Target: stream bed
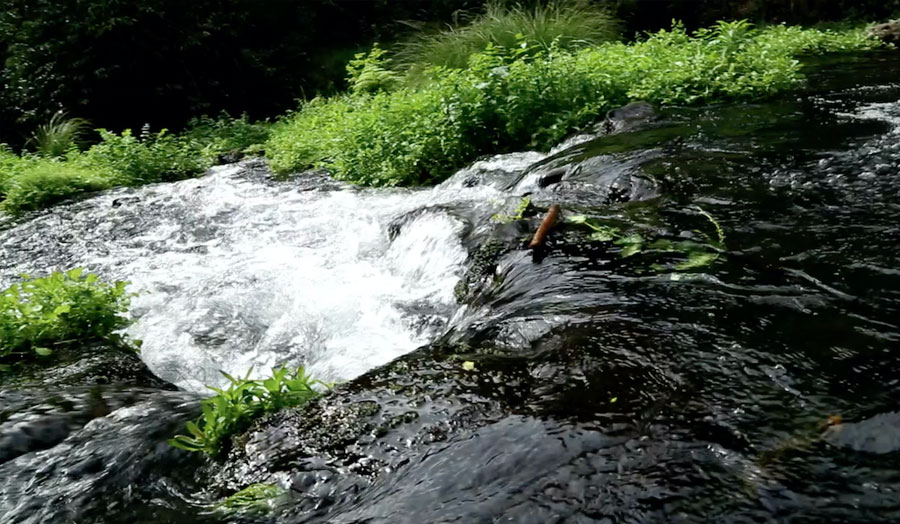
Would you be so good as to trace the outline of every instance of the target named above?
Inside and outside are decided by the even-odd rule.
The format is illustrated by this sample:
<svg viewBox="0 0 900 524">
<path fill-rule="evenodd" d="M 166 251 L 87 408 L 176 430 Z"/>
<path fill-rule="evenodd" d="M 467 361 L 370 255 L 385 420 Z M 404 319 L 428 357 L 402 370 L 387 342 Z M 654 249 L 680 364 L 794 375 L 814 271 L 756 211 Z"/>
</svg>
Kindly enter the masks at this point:
<svg viewBox="0 0 900 524">
<path fill-rule="evenodd" d="M 900 515 L 900 56 L 887 52 L 819 60 L 808 65 L 809 89 L 775 101 L 609 114 L 605 136 L 579 136 L 548 153 L 522 152 L 482 159 L 433 189 L 359 189 L 311 173 L 276 182 L 259 159 L 218 167 L 199 179 L 103 193 L 0 226 L 0 287 L 14 282 L 18 275 L 77 267 L 132 283 L 134 324 L 128 334 L 143 341 L 141 359 L 89 357 L 20 380 L 0 382 L 0 523 L 165 523 L 170 522 L 421 523 L 755 522 L 896 522 Z M 317 377 L 340 382 L 334 391 L 307 406 L 267 416 L 240 437 L 222 463 L 169 447 L 165 441 L 196 415 L 206 385 L 222 385 L 220 372 L 261 374 L 277 365 L 304 366 Z M 285 491 L 264 514 L 225 514 L 214 508 L 220 498 L 257 482 L 278 484 Z M 550 205 L 560 204 L 563 218 L 540 249 L 525 248 Z"/>
</svg>

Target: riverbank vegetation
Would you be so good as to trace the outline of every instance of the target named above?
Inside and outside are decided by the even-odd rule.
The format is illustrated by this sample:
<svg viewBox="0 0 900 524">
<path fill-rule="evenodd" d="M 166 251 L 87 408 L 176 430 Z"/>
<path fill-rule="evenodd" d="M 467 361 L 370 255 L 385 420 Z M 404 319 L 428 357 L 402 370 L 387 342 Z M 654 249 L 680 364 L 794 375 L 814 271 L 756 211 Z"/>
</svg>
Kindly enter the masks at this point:
<svg viewBox="0 0 900 524">
<path fill-rule="evenodd" d="M 85 273 L 80 269 L 74 269 L 67 272 L 57 272 L 45 277 L 37 278 L 25 275 L 21 282 L 13 285 L 0 292 L 0 367 L 5 368 L 19 360 L 50 357 L 56 350 L 77 344 L 104 341 L 120 347 L 123 341 L 118 332 L 131 324 L 127 314 L 131 296 L 126 290 L 126 282 L 105 283 L 95 275 Z"/>
<path fill-rule="evenodd" d="M 437 182 L 479 155 L 527 148 L 548 149 L 568 135 L 596 122 L 606 111 L 636 99 L 658 104 L 691 104 L 772 96 L 801 86 L 804 80 L 798 57 L 804 54 L 872 49 L 880 45 L 861 28 L 837 31 L 775 26 L 758 30 L 743 21 L 721 23 L 691 34 L 679 25 L 633 43 L 613 42 L 572 50 L 553 43 L 546 49 L 521 37 L 513 47 L 489 43 L 487 49 L 470 56 L 466 67 L 431 66 L 422 73 L 428 80 L 422 85 L 418 71 L 412 71 L 414 80 L 385 83 L 380 89 L 369 88 L 330 98 L 318 98 L 303 104 L 299 110 L 275 124 L 265 150 L 275 172 L 286 173 L 314 167 L 325 168 L 337 178 L 367 185 L 413 185 Z M 386 57 L 380 51 L 360 58 L 362 69 L 387 71 Z"/>
<path fill-rule="evenodd" d="M 140 131 L 99 129 L 91 140 L 86 121 L 54 113 L 48 124 L 33 133 L 30 152 L 19 154 L 0 146 L 0 208 L 12 216 L 44 208 L 79 195 L 112 187 L 174 181 L 198 175 L 211 166 L 247 154 L 264 154 L 275 172 L 282 174 L 323 167 L 338 179 L 375 186 L 421 185 L 438 182 L 480 155 L 522 149 L 548 149 L 572 133 L 588 130 L 608 110 L 636 99 L 660 105 L 693 104 L 774 96 L 802 86 L 804 79 L 798 57 L 807 54 L 868 50 L 882 45 L 862 28 L 827 30 L 778 25 L 757 28 L 745 21 L 721 22 L 709 28 L 690 31 L 680 24 L 624 43 L 619 40 L 621 26 L 609 4 L 581 2 L 507 7 L 493 2 L 481 13 L 440 31 L 426 30 L 395 45 L 374 47 L 351 58 L 346 68 L 346 92 L 302 101 L 298 109 L 272 123 L 251 121 L 248 116 L 194 119 L 183 132 L 156 131 L 145 125 Z"/>
<path fill-rule="evenodd" d="M 4 212 L 14 215 L 47 207 L 80 194 L 122 186 L 135 186 L 159 182 L 171 182 L 198 175 L 219 162 L 222 157 L 237 158 L 249 152 L 258 153 L 267 139 L 269 126 L 265 123 L 251 123 L 245 116 L 237 119 L 223 116 L 218 119 L 204 118 L 195 120 L 186 132 L 176 135 L 166 131 L 152 132 L 146 127 L 137 135 L 128 130 L 118 133 L 100 129 L 100 141 L 82 152 L 66 127 L 56 136 L 49 130 L 45 140 L 52 145 L 52 153 L 47 154 L 40 152 L 17 155 L 7 148 L 0 148 L 0 206 Z"/>
</svg>

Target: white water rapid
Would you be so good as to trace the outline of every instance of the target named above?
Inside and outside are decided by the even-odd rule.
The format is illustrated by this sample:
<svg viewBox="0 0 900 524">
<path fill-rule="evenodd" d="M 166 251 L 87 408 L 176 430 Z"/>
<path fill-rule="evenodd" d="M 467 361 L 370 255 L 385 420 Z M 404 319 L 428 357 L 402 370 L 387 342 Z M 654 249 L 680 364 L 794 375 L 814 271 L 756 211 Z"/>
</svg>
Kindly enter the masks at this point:
<svg viewBox="0 0 900 524">
<path fill-rule="evenodd" d="M 219 370 L 241 376 L 251 369 L 256 376 L 279 364 L 305 365 L 310 373 L 325 380 L 347 380 L 420 346 L 440 332 L 456 309 L 453 293 L 467 255 L 463 235 L 515 200 L 487 185 L 465 183 L 466 179 L 485 171 L 517 172 L 540 158 L 537 154 L 509 155 L 476 164 L 440 186 L 425 190 L 363 190 L 312 177 L 291 182 L 271 182 L 259 161 L 216 168 L 201 178 L 134 189 L 116 190 L 51 210 L 36 218 L 0 232 L 0 251 L 9 254 L 0 264 L 0 284 L 9 284 L 19 272 L 40 274 L 82 266 L 108 280 L 128 280 L 133 293 L 132 313 L 137 320 L 128 334 L 143 341 L 142 358 L 158 376 L 189 390 L 204 391 L 206 386 L 224 383 Z"/>
</svg>

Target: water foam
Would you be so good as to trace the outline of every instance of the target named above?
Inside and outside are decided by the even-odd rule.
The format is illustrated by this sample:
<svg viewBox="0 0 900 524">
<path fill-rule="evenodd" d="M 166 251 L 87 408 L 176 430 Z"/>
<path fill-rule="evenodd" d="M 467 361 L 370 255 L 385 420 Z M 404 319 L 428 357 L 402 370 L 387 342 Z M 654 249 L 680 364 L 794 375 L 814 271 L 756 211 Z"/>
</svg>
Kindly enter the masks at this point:
<svg viewBox="0 0 900 524">
<path fill-rule="evenodd" d="M 505 195 L 487 185 L 468 187 L 453 181 L 429 190 L 362 190 L 323 182 L 324 189 L 302 190 L 302 184 L 274 183 L 261 174 L 260 165 L 239 164 L 216 169 L 198 179 L 131 190 L 117 190 L 57 209 L 0 233 L 0 250 L 11 254 L 0 266 L 7 284 L 13 274 L 84 266 L 107 279 L 127 279 L 137 294 L 132 304 L 137 321 L 128 333 L 143 341 L 142 358 L 157 375 L 189 390 L 202 391 L 205 384 L 223 384 L 219 370 L 240 376 L 252 368 L 256 376 L 279 364 L 306 365 L 313 374 L 326 380 L 349 379 L 430 341 L 456 310 L 453 292 L 467 255 L 462 239 L 467 220 L 451 212 L 453 205 L 465 202 L 467 208 L 489 218 Z M 487 168 L 503 170 L 503 159 L 494 159 Z M 520 169 L 521 159 L 512 156 L 508 169 Z M 19 255 L 14 245 L 29 244 Z"/>
</svg>

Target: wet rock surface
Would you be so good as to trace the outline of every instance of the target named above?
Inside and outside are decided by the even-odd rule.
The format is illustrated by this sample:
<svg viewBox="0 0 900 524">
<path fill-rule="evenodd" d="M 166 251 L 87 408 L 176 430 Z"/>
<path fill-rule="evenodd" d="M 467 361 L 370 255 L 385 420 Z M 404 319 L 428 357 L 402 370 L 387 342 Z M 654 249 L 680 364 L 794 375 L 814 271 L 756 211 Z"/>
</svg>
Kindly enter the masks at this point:
<svg viewBox="0 0 900 524">
<path fill-rule="evenodd" d="M 502 172 L 495 178 L 517 196 L 528 195 L 532 202 L 519 219 L 479 224 L 457 295 L 462 304 L 440 341 L 342 386 L 313 405 L 268 417 L 238 438 L 215 485 L 226 494 L 254 482 L 274 482 L 289 488 L 289 497 L 270 515 L 273 522 L 699 522 L 711 519 L 889 522 L 899 517 L 891 494 L 900 487 L 893 408 L 900 395 L 891 378 L 900 372 L 900 364 L 890 347 L 898 332 L 891 317 L 898 309 L 896 282 L 883 280 L 895 254 L 888 180 L 858 179 L 856 174 L 891 162 L 893 133 L 866 120 L 867 108 L 834 121 L 833 106 L 891 107 L 897 90 L 840 91 L 789 110 L 783 105 L 745 107 L 739 124 L 723 110 L 668 113 L 648 127 L 579 144 L 538 161 L 513 178 Z M 650 239 L 696 239 L 714 228 L 698 209 L 712 214 L 727 233 L 727 249 L 708 267 L 679 273 L 667 259 L 679 254 L 650 248 L 631 256 L 621 242 L 590 240 L 591 231 L 563 221 L 552 231 L 541 256 L 523 248 L 549 203 L 559 202 L 564 216 L 579 213 Z M 819 117 L 853 136 L 849 154 L 823 154 L 811 139 L 794 139 L 794 128 Z M 878 232 L 869 246 L 843 246 L 834 228 L 855 228 L 862 224 Z M 821 431 L 822 420 L 834 413 L 853 413 L 862 405 L 879 414 Z M 850 261 L 853 248 L 867 260 L 864 267 Z"/>
</svg>

